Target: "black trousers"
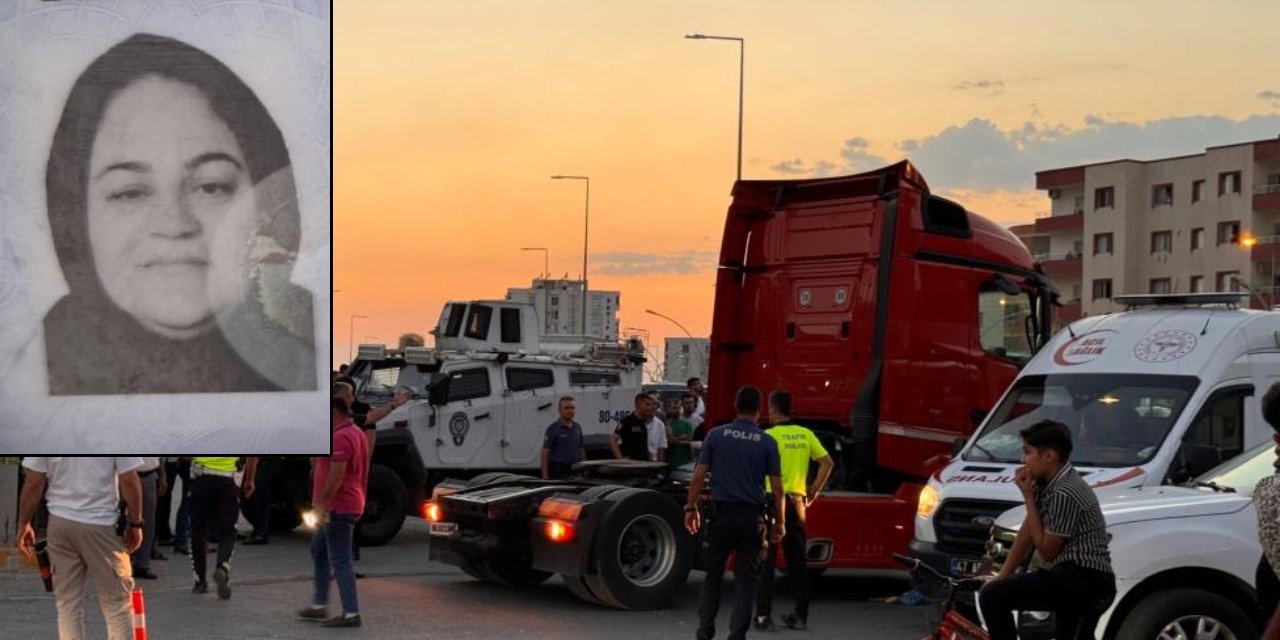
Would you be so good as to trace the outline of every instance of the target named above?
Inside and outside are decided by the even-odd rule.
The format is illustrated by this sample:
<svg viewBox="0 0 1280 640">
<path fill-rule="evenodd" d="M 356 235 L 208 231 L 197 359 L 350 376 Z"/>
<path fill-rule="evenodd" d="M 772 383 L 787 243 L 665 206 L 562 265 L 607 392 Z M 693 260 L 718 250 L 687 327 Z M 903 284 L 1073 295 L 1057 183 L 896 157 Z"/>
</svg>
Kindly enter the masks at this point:
<svg viewBox="0 0 1280 640">
<path fill-rule="evenodd" d="M 1039 570 L 987 583 L 978 593 L 978 603 L 992 640 L 1016 640 L 1017 633 L 1012 611 L 1053 611 L 1055 623 L 1055 638 L 1059 640 L 1092 640 L 1099 616 L 1106 609 L 1098 606 L 1104 601 L 1109 604 L 1116 594 L 1114 575 L 1063 562 L 1047 570 Z"/>
<path fill-rule="evenodd" d="M 549 462 L 548 467 L 548 472 L 551 479 L 561 479 L 566 478 L 572 475 L 572 465 L 556 462 Z"/>
<path fill-rule="evenodd" d="M 730 622 L 729 640 L 743 640 L 749 627 L 759 568 L 757 558 L 764 542 L 763 506 L 742 503 L 718 502 L 714 504 L 707 532 L 706 572 L 699 605 L 699 625 L 696 636 L 698 640 L 711 640 L 715 633 L 715 620 L 720 604 L 720 596 L 725 567 L 731 553 L 736 553 L 734 568 L 735 586 L 734 604 Z"/>
<path fill-rule="evenodd" d="M 1256 588 L 1260 613 L 1260 620 L 1264 621 L 1264 625 L 1275 613 L 1280 600 L 1280 581 L 1264 555 L 1260 560 L 1256 573 Z"/>
<path fill-rule="evenodd" d="M 199 582 L 207 582 L 207 544 L 211 535 L 218 545 L 216 566 L 227 564 L 231 559 L 236 538 L 235 525 L 238 519 L 238 488 L 232 478 L 207 475 L 193 478 L 189 505 L 192 530 L 192 557 L 193 569 Z"/>
<path fill-rule="evenodd" d="M 273 457 L 261 457 L 258 462 L 255 477 L 255 489 L 253 494 L 250 498 L 253 530 L 251 535 L 256 538 L 268 539 L 270 531 L 272 492 L 272 481 L 281 465 L 279 458 Z"/>
<path fill-rule="evenodd" d="M 810 602 L 810 584 L 806 558 L 807 539 L 804 518 L 805 509 L 802 502 L 797 506 L 797 500 L 789 496 L 786 502 L 785 534 L 781 543 L 787 566 L 787 575 L 795 600 L 795 613 L 802 620 L 807 621 Z M 761 573 L 756 609 L 756 616 L 771 616 L 776 556 L 775 546 L 771 542 L 766 562 Z"/>
</svg>

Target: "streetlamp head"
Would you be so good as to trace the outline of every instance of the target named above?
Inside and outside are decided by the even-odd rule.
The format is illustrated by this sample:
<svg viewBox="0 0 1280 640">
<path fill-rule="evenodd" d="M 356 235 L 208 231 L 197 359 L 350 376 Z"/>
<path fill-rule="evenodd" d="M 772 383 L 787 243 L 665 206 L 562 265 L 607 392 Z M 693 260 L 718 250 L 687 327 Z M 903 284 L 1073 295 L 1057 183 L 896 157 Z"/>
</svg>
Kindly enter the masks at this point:
<svg viewBox="0 0 1280 640">
<path fill-rule="evenodd" d="M 688 34 L 684 36 L 687 39 L 706 39 L 706 36 L 702 34 Z"/>
</svg>

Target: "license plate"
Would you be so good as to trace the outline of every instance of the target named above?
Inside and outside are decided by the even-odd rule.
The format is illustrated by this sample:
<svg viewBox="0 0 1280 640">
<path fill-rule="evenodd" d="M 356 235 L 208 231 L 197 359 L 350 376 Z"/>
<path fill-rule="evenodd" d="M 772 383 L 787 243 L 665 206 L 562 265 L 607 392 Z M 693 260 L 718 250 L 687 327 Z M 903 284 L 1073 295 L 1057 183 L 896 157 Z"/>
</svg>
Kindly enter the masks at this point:
<svg viewBox="0 0 1280 640">
<path fill-rule="evenodd" d="M 981 560 L 977 559 L 954 557 L 950 557 L 949 562 L 950 573 L 953 575 L 966 575 L 975 574 L 979 569 Z"/>
<path fill-rule="evenodd" d="M 458 532 L 458 527 L 457 523 L 452 523 L 442 522 L 440 523 L 431 523 L 429 526 L 429 532 L 431 536 L 452 537 L 456 536 Z"/>
</svg>

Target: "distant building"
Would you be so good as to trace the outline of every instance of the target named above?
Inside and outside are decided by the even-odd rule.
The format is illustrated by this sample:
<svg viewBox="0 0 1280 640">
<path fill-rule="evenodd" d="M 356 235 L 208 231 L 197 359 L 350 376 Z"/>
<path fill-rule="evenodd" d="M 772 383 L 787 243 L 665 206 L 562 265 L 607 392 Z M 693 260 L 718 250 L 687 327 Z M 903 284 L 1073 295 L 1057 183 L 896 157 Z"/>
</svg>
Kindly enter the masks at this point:
<svg viewBox="0 0 1280 640">
<path fill-rule="evenodd" d="M 1122 160 L 1036 172 L 1036 187 L 1049 195 L 1051 210 L 1031 224 L 1011 228 L 1029 248 L 1059 290 L 1064 307 L 1055 311 L 1054 327 L 1079 317 L 1119 310 L 1112 300 L 1115 295 L 1142 293 L 1178 293 L 1240 290 L 1236 277 L 1260 294 L 1250 298 L 1253 307 L 1270 307 L 1280 301 L 1280 280 L 1277 276 L 1277 255 L 1280 251 L 1280 138 L 1208 148 L 1204 153 L 1149 161 Z"/>
<path fill-rule="evenodd" d="M 708 376 L 709 338 L 669 338 L 665 338 L 664 349 L 664 381 L 683 382 L 693 377 L 701 378 L 705 382 Z"/>
<path fill-rule="evenodd" d="M 507 294 L 507 300 L 533 303 L 542 322 L 543 334 L 548 336 L 563 335 L 582 335 L 582 301 L 584 284 L 582 280 L 554 279 L 535 279 L 530 288 L 509 288 Z M 605 340 L 617 340 L 619 332 L 617 316 L 620 303 L 620 293 L 616 291 L 587 291 L 587 319 L 586 335 Z"/>
</svg>

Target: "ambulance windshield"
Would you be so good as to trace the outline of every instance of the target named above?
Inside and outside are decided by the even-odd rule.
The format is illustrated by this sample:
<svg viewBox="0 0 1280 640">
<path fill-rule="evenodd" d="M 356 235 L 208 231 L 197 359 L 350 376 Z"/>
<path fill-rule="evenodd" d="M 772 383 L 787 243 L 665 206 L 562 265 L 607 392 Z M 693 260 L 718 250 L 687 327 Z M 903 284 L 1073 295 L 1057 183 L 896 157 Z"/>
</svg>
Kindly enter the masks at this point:
<svg viewBox="0 0 1280 640">
<path fill-rule="evenodd" d="M 1018 380 L 984 426 L 979 438 L 962 456 L 966 461 L 1020 463 L 1022 458 L 1021 430 L 1042 420 L 1060 421 L 1071 431 L 1073 443 L 1072 464 L 1083 467 L 1121 467 L 1143 465 L 1154 457 L 1197 387 L 1198 379 L 1192 376 L 1113 374 L 1028 375 Z"/>
</svg>

